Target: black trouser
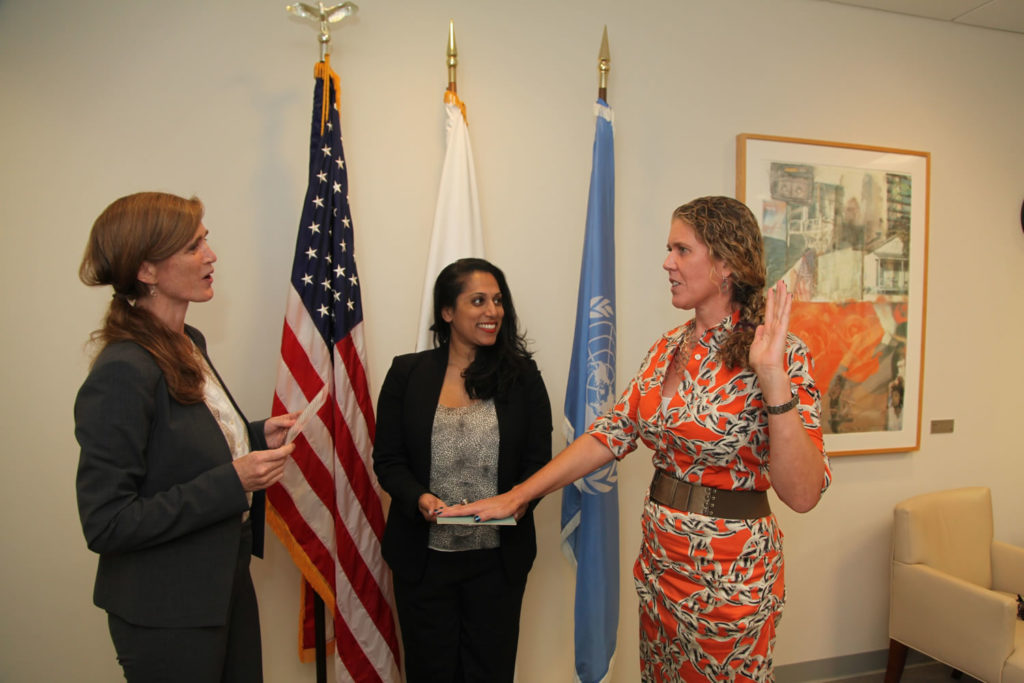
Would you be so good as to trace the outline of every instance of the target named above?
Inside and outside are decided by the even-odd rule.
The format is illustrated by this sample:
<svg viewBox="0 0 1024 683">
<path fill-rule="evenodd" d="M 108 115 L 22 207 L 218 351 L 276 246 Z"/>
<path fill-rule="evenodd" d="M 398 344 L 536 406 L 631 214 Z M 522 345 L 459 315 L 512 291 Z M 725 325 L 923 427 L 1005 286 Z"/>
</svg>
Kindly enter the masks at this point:
<svg viewBox="0 0 1024 683">
<path fill-rule="evenodd" d="M 510 582 L 502 565 L 499 549 L 453 552 L 429 551 L 423 580 L 413 583 L 394 579 L 396 603 L 405 651 L 407 683 L 511 683 L 514 675 L 521 607 L 525 586 L 525 578 L 520 582 Z"/>
<path fill-rule="evenodd" d="M 260 633 L 257 601 L 249 569 L 252 540 L 251 524 L 246 522 L 243 529 L 227 622 L 224 626 L 180 628 L 146 627 L 132 624 L 108 612 L 108 624 L 119 662 L 129 683 L 259 683 L 263 680 Z"/>
</svg>

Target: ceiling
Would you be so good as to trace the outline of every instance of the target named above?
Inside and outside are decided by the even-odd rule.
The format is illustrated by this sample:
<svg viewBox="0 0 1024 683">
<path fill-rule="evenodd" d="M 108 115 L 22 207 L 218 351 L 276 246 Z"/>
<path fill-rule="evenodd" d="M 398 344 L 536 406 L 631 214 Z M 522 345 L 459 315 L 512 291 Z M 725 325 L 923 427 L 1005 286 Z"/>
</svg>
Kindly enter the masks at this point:
<svg viewBox="0 0 1024 683">
<path fill-rule="evenodd" d="M 960 24 L 1024 34 L 1024 0 L 826 0 L 832 2 L 945 21 L 949 21 Z"/>
</svg>

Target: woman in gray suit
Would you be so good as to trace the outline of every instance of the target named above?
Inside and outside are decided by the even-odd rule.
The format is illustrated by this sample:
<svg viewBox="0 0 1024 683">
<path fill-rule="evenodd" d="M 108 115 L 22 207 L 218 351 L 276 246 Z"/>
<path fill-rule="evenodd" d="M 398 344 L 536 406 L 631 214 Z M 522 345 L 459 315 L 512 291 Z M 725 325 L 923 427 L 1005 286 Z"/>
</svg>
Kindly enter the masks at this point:
<svg viewBox="0 0 1024 683">
<path fill-rule="evenodd" d="M 201 201 L 148 191 L 117 199 L 95 220 L 79 272 L 86 285 L 111 285 L 114 293 L 103 327 L 92 334 L 101 349 L 75 401 L 76 437 L 81 447 L 77 479 L 79 513 L 89 548 L 100 554 L 94 593 L 94 604 L 106 610 L 112 639 L 127 681 L 253 682 L 262 680 L 261 646 L 256 598 L 249 571 L 249 554 L 262 555 L 263 489 L 279 479 L 293 446 L 282 444 L 295 414 L 248 423 L 207 357 L 204 336 L 184 322 L 189 303 L 211 300 L 215 255 L 208 244 Z"/>
<path fill-rule="evenodd" d="M 516 525 L 436 525 L 438 514 L 448 504 L 487 497 L 510 489 L 546 464 L 551 458 L 551 409 L 544 383 L 520 333 L 510 292 L 502 271 L 483 259 L 461 259 L 441 270 L 434 287 L 434 349 L 396 357 L 383 383 L 378 404 L 373 466 L 382 488 L 392 496 L 381 552 L 392 570 L 409 683 L 512 683 L 519 635 L 520 610 L 528 572 L 537 553 L 531 503 L 514 511 Z"/>
</svg>

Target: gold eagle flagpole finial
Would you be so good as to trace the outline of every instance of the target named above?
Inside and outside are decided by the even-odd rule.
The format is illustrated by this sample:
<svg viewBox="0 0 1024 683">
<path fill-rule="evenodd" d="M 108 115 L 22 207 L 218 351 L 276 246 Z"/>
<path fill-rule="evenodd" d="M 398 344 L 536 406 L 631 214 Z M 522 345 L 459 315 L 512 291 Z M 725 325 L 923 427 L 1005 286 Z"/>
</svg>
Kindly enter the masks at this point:
<svg viewBox="0 0 1024 683">
<path fill-rule="evenodd" d="M 599 82 L 598 97 L 607 103 L 607 87 L 608 77 L 610 70 L 610 52 L 608 43 L 607 26 L 604 29 L 599 54 L 598 68 L 599 76 Z"/>
<path fill-rule="evenodd" d="M 329 25 L 340 21 L 355 14 L 358 10 L 358 6 L 352 2 L 345 2 L 330 6 L 326 6 L 322 1 L 315 6 L 302 2 L 286 6 L 287 11 L 298 18 L 308 20 L 319 25 L 320 61 L 323 62 L 328 54 L 331 38 Z"/>
<path fill-rule="evenodd" d="M 450 19 L 448 40 L 446 52 L 446 60 L 448 71 L 448 92 L 457 93 L 456 75 L 456 71 L 458 60 L 457 46 L 456 46 L 453 20 Z"/>
</svg>

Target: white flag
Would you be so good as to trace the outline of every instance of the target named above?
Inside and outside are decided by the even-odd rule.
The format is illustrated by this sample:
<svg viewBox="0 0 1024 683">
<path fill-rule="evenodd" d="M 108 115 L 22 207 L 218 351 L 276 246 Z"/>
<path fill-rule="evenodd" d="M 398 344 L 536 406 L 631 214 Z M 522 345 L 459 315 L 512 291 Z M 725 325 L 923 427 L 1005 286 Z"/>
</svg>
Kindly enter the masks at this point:
<svg viewBox="0 0 1024 683">
<path fill-rule="evenodd" d="M 417 351 L 433 348 L 433 334 L 430 330 L 433 320 L 433 286 L 437 276 L 446 265 L 460 258 L 484 256 L 483 241 L 474 165 L 465 114 L 465 106 L 454 92 L 445 91 L 446 132 L 447 143 L 425 275 L 421 314 L 416 347 Z"/>
</svg>

